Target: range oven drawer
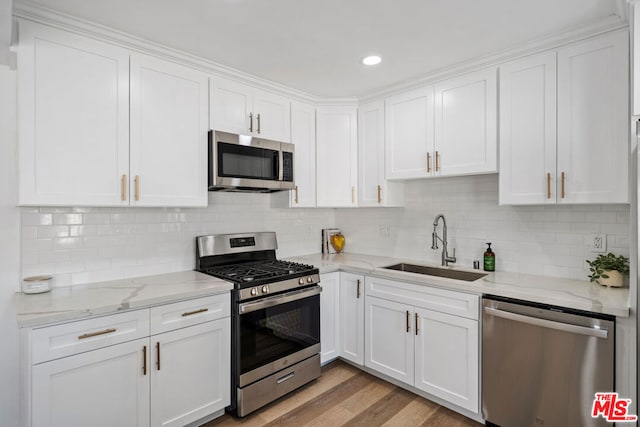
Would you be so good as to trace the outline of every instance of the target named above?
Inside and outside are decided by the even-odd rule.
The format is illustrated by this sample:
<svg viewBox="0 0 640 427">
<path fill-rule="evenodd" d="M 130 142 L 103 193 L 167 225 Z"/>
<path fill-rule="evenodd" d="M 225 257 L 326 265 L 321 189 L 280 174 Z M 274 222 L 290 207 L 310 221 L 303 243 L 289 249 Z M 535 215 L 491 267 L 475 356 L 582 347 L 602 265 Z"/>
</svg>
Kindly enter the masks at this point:
<svg viewBox="0 0 640 427">
<path fill-rule="evenodd" d="M 243 417 L 270 402 L 290 392 L 319 377 L 321 373 L 320 366 L 320 356 L 317 354 L 288 368 L 273 374 L 261 380 L 246 387 L 237 389 L 237 410 L 238 416 Z"/>
</svg>

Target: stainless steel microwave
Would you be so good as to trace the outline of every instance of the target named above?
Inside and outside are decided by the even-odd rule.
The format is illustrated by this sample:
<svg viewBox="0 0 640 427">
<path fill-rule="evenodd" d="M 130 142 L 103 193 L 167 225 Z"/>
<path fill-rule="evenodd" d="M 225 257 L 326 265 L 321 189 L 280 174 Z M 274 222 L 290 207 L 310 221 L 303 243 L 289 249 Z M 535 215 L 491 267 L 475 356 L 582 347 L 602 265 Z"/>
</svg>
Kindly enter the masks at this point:
<svg viewBox="0 0 640 427">
<path fill-rule="evenodd" d="M 287 143 L 218 131 L 210 130 L 209 135 L 209 152 L 208 183 L 209 191 L 227 191 L 270 192 L 294 189 L 294 145 Z"/>
</svg>

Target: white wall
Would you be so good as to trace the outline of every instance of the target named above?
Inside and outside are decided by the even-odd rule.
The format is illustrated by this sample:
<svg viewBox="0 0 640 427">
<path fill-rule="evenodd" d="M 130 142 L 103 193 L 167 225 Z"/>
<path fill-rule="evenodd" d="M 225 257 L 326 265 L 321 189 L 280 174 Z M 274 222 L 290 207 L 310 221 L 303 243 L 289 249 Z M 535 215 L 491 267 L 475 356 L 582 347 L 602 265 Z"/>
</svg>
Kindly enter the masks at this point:
<svg viewBox="0 0 640 427">
<path fill-rule="evenodd" d="M 10 65 L 10 52 L 9 50 L 11 41 L 12 23 L 12 0 L 0 0 L 0 65 Z"/>
<path fill-rule="evenodd" d="M 0 378 L 2 379 L 0 389 L 0 426 L 5 427 L 19 426 L 19 393 L 20 389 L 19 374 L 19 338 L 15 315 L 12 309 L 11 303 L 14 293 L 19 289 L 20 265 L 20 210 L 15 207 L 17 199 L 17 170 L 16 153 L 17 149 L 16 126 L 16 78 L 15 73 L 0 65 L 0 336 L 2 340 L 0 355 Z"/>
<path fill-rule="evenodd" d="M 43 274 L 54 274 L 54 286 L 84 283 L 194 269 L 195 263 L 195 236 L 205 234 L 263 231 L 276 231 L 279 247 L 276 255 L 280 258 L 319 252 L 321 247 L 321 229 L 334 226 L 334 209 L 293 209 L 272 207 L 273 199 L 283 195 L 236 193 L 209 193 L 209 208 L 196 209 L 164 208 L 22 208 L 22 260 L 24 276 Z"/>
<path fill-rule="evenodd" d="M 405 208 L 340 210 L 336 212 L 336 226 L 341 228 L 346 237 L 346 251 L 440 262 L 441 250 L 431 250 L 431 235 L 435 216 L 439 213 L 446 214 L 450 253 L 455 246 L 458 265 L 472 268 L 474 258 L 481 260 L 486 247 L 485 242 L 491 242 L 496 254 L 496 270 L 587 280 L 588 267 L 584 260 L 597 257 L 586 247 L 592 233 L 603 233 L 607 235 L 608 250 L 629 256 L 630 234 L 630 205 L 518 206 L 498 206 L 498 176 L 490 175 L 409 181 L 406 185 L 406 203 Z M 441 236 L 441 224 L 437 230 Z M 385 236 L 386 227 L 390 232 Z"/>
</svg>

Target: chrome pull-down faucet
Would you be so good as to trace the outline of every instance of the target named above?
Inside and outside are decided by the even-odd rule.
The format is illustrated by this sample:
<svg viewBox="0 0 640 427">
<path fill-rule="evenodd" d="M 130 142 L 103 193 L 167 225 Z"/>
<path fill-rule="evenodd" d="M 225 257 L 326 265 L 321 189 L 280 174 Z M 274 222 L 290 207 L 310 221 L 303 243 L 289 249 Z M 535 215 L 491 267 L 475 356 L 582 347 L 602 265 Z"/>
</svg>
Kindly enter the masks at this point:
<svg viewBox="0 0 640 427">
<path fill-rule="evenodd" d="M 449 257 L 448 253 L 447 230 L 446 220 L 444 214 L 438 214 L 435 218 L 433 224 L 434 228 L 432 234 L 432 249 L 437 251 L 438 247 L 438 239 L 442 242 L 443 246 L 442 253 L 442 266 L 448 266 L 448 263 L 456 263 L 455 251 L 455 247 L 453 250 L 453 256 Z M 442 238 L 439 237 L 437 233 L 437 227 L 440 220 L 442 218 L 443 228 Z"/>
</svg>

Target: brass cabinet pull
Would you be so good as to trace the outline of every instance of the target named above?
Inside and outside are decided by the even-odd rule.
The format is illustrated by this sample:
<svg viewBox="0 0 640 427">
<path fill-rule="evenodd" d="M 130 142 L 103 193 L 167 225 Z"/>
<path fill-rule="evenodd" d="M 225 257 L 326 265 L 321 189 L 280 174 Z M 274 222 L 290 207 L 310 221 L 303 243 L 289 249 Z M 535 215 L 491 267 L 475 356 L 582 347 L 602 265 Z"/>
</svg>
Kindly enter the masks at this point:
<svg viewBox="0 0 640 427">
<path fill-rule="evenodd" d="M 355 186 L 352 186 L 352 193 L 351 191 L 352 195 L 351 193 L 352 197 L 352 203 L 355 203 Z"/>
<path fill-rule="evenodd" d="M 299 194 L 298 187 L 296 184 L 295 189 L 295 203 L 298 204 L 299 202 L 299 196 L 298 198 Z"/>
<path fill-rule="evenodd" d="M 379 185 L 377 186 L 377 190 L 378 204 L 382 203 L 381 202 L 381 186 Z"/>
<path fill-rule="evenodd" d="M 360 296 L 360 287 L 361 283 L 360 279 L 357 279 L 357 297 L 359 300 Z"/>
<path fill-rule="evenodd" d="M 427 172 L 430 173 L 431 171 L 431 166 L 430 161 L 431 163 L 431 157 L 430 153 L 427 153 Z"/>
<path fill-rule="evenodd" d="M 253 132 L 253 114 L 251 111 L 249 114 L 250 123 L 249 124 L 249 132 Z"/>
<path fill-rule="evenodd" d="M 547 173 L 547 198 L 550 199 L 551 197 L 551 174 L 549 173 Z"/>
<path fill-rule="evenodd" d="M 182 317 L 185 317 L 201 313 L 209 311 L 208 310 L 208 308 L 204 308 L 189 312 L 182 313 Z"/>
<path fill-rule="evenodd" d="M 135 200 L 138 201 L 139 201 L 139 186 L 140 180 L 138 175 L 136 175 L 135 180 Z"/>
<path fill-rule="evenodd" d="M 407 309 L 406 314 L 406 332 L 409 333 L 410 331 L 410 313 Z"/>
<path fill-rule="evenodd" d="M 260 134 L 261 130 L 261 116 L 258 112 L 257 117 L 257 133 Z"/>
<path fill-rule="evenodd" d="M 143 346 L 143 375 L 147 375 L 147 345 Z"/>
<path fill-rule="evenodd" d="M 122 191 L 121 198 L 122 201 L 126 201 L 127 200 L 126 195 L 126 174 L 123 174 L 121 180 Z"/>
<path fill-rule="evenodd" d="M 561 174 L 561 196 L 563 200 L 565 197 L 565 173 L 564 170 Z"/>
<path fill-rule="evenodd" d="M 116 332 L 116 328 L 110 328 L 102 331 L 95 332 L 91 333 L 88 333 L 78 336 L 78 339 L 85 339 L 97 336 L 111 333 Z"/>
<path fill-rule="evenodd" d="M 419 317 L 418 313 L 415 313 L 415 335 L 417 336 L 419 332 Z"/>
<path fill-rule="evenodd" d="M 160 361 L 160 342 L 157 342 L 156 345 L 157 361 L 156 366 L 157 364 L 157 368 L 158 372 L 161 368 Z"/>
<path fill-rule="evenodd" d="M 439 153 L 437 150 L 435 153 L 435 171 L 438 172 L 439 170 Z"/>
</svg>

